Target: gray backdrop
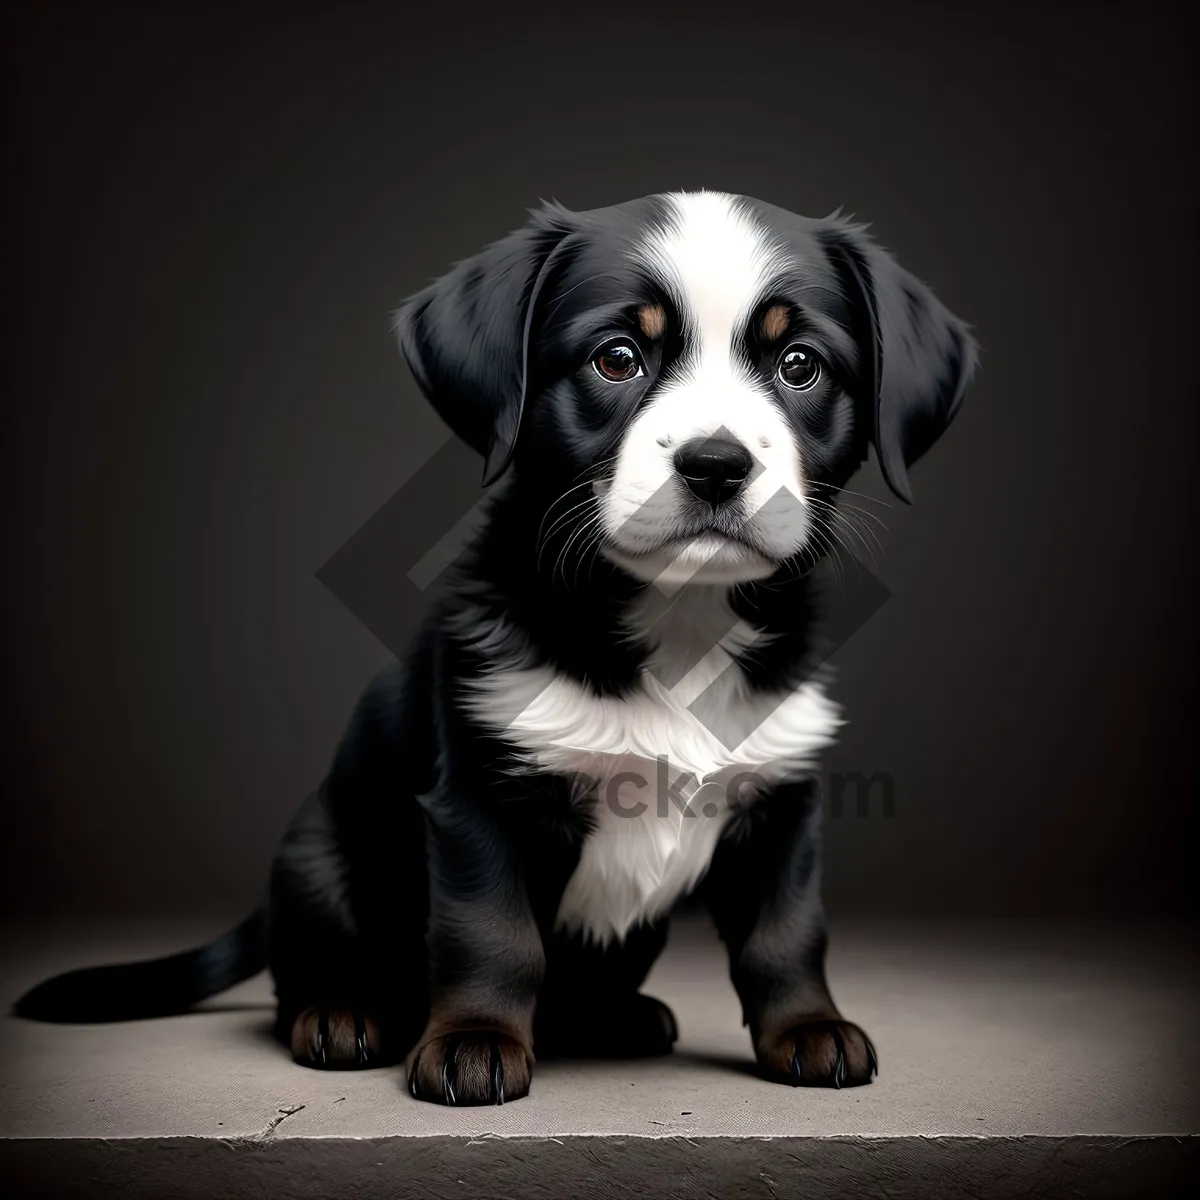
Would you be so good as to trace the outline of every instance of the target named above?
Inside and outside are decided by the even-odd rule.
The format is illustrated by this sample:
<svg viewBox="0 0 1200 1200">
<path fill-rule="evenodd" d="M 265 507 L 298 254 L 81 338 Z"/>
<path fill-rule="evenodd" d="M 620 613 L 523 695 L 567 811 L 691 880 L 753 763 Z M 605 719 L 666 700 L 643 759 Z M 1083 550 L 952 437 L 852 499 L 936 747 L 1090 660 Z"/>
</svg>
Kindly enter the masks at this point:
<svg viewBox="0 0 1200 1200">
<path fill-rule="evenodd" d="M 827 894 L 836 913 L 1177 911 L 1186 904 L 1194 694 L 1195 208 L 1187 178 L 1192 101 L 1183 38 L 1166 7 L 939 5 L 743 5 L 708 17 L 696 4 L 652 19 L 638 6 L 502 19 L 457 3 L 406 16 L 381 5 L 254 11 L 23 8 L 10 21 L 11 168 L 5 483 L 9 682 L 0 898 L 7 912 L 236 910 L 257 900 L 275 841 L 294 806 L 319 780 L 357 693 L 387 652 L 314 574 L 446 440 L 392 346 L 388 314 L 406 294 L 517 223 L 540 196 L 583 209 L 662 189 L 705 186 L 751 194 L 810 215 L 849 209 L 978 329 L 983 373 L 952 431 L 914 472 L 916 508 L 871 506 L 889 526 L 877 571 L 894 597 L 836 656 L 851 723 L 830 768 L 891 775 L 896 811 L 831 819 Z M 854 487 L 886 500 L 871 467 Z M 457 484 L 467 496 L 478 484 L 474 463 Z"/>
</svg>

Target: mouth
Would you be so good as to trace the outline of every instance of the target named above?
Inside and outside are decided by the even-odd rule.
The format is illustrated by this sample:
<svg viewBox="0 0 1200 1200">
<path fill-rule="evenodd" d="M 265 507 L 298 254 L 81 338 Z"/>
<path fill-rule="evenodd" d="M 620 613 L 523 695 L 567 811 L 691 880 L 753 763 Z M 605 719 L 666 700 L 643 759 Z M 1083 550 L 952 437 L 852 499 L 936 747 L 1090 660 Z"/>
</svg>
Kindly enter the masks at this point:
<svg viewBox="0 0 1200 1200">
<path fill-rule="evenodd" d="M 675 584 L 698 583 L 733 583 L 765 578 L 777 569 L 778 563 L 757 544 L 742 535 L 714 529 L 707 529 L 672 536 L 650 548 L 634 550 L 611 544 L 604 550 L 607 556 L 637 577 L 652 582 Z"/>
<path fill-rule="evenodd" d="M 746 552 L 762 557 L 769 557 L 758 543 L 739 533 L 715 528 L 707 528 L 674 536 L 666 540 L 659 549 L 710 548 L 714 551 L 729 550 L 740 548 Z"/>
</svg>

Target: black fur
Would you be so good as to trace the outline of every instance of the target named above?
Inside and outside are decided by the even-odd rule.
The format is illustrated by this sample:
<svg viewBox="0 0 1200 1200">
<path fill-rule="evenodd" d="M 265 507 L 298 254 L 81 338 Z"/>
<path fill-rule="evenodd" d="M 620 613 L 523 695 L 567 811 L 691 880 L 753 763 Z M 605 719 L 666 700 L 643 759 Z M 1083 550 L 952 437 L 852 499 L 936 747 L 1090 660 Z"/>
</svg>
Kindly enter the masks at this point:
<svg viewBox="0 0 1200 1200">
<path fill-rule="evenodd" d="M 539 1053 L 651 1054 L 667 1051 L 676 1036 L 672 1014 L 638 991 L 665 939 L 665 922 L 639 927 L 621 945 L 602 950 L 554 931 L 555 913 L 590 826 L 562 776 L 507 774 L 513 748 L 467 716 L 460 689 L 502 651 L 519 652 L 609 696 L 627 693 L 646 663 L 646 647 L 621 635 L 621 613 L 646 588 L 603 557 L 570 549 L 590 506 L 570 514 L 561 498 L 602 470 L 639 405 L 692 350 L 677 318 L 646 352 L 647 376 L 614 400 L 587 368 L 589 354 L 604 336 L 639 337 L 634 310 L 653 301 L 673 314 L 673 299 L 629 250 L 650 223 L 664 220 L 665 201 L 651 198 L 586 214 L 547 205 L 522 229 L 472 257 L 411 300 L 397 316 L 399 343 L 423 391 L 455 432 L 485 456 L 485 481 L 495 482 L 487 523 L 457 567 L 453 583 L 407 656 L 373 681 L 349 724 L 327 778 L 293 819 L 275 862 L 266 909 L 210 948 L 158 962 L 72 973 L 43 984 L 19 1001 L 20 1014 L 51 1020 L 118 1019 L 180 1010 L 269 964 L 278 990 L 278 1036 L 308 1065 L 371 1065 L 406 1058 L 412 1094 L 449 1103 L 503 1102 L 527 1091 L 535 1046 Z M 813 222 L 749 200 L 748 209 L 788 247 L 793 265 L 770 300 L 787 306 L 792 332 L 820 349 L 832 373 L 802 404 L 781 396 L 813 486 L 830 504 L 873 445 L 890 486 L 908 500 L 907 468 L 948 425 L 971 377 L 975 348 L 965 327 L 857 227 L 836 219 Z M 728 827 L 703 886 L 730 957 L 732 974 L 764 1073 L 788 1082 L 840 1085 L 870 1080 L 877 1061 L 866 1035 L 840 1018 L 825 984 L 816 788 L 802 781 L 765 796 Z M 746 652 L 741 664 L 752 687 L 778 688 L 806 677 L 815 663 L 817 609 L 811 549 L 766 581 L 736 587 L 733 609 L 775 636 L 769 656 Z M 752 369 L 771 370 L 773 348 L 750 337 L 741 352 Z"/>
<path fill-rule="evenodd" d="M 158 1017 L 184 1011 L 203 999 L 261 971 L 266 961 L 266 907 L 255 911 L 237 927 L 203 948 L 144 962 L 71 971 L 40 983 L 19 999 L 14 1009 L 18 1015 L 50 1022 L 107 1022 Z"/>
</svg>

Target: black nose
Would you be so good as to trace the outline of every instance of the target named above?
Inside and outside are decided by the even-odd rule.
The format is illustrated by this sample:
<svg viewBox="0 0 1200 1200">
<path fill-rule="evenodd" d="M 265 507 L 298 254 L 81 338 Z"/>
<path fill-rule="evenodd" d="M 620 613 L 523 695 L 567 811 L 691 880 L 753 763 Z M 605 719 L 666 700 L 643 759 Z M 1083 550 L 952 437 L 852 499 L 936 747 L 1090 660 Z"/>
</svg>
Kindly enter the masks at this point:
<svg viewBox="0 0 1200 1200">
<path fill-rule="evenodd" d="M 723 438 L 699 438 L 683 443 L 674 456 L 675 469 L 693 494 L 710 505 L 715 511 L 719 505 L 735 497 L 749 477 L 753 464 L 752 456 L 740 443 Z"/>
</svg>

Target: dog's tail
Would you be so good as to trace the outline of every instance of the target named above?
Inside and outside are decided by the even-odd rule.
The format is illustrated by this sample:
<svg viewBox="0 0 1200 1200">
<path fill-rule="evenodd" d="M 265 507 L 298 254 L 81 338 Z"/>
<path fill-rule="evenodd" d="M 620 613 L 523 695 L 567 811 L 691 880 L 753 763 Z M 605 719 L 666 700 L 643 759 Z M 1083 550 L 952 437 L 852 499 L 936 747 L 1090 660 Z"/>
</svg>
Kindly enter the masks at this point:
<svg viewBox="0 0 1200 1200">
<path fill-rule="evenodd" d="M 193 1005 L 256 974 L 267 965 L 267 912 L 265 904 L 234 928 L 204 947 L 152 960 L 74 970 L 48 979 L 34 987 L 16 1002 L 13 1012 L 22 1017 L 57 1023 L 94 1023 L 151 1018 L 183 1012 Z"/>
</svg>

